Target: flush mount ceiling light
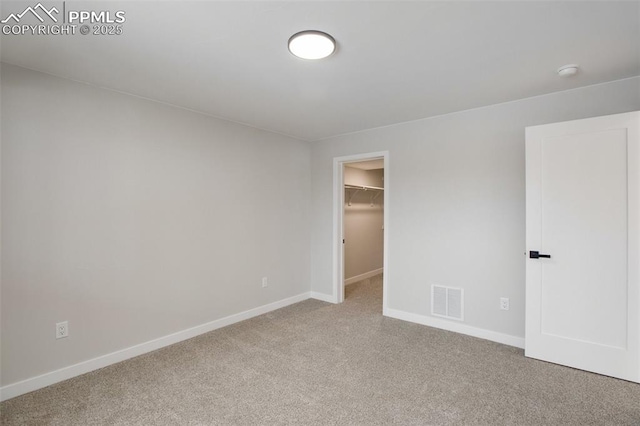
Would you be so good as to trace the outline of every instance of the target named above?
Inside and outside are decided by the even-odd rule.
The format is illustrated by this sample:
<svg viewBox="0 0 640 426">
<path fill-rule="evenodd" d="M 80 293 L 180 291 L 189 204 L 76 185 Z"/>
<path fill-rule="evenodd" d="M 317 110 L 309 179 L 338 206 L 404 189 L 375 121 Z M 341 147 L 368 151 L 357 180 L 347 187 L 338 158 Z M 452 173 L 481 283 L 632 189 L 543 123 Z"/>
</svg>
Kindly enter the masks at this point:
<svg viewBox="0 0 640 426">
<path fill-rule="evenodd" d="M 579 66 L 575 64 L 570 64 L 560 67 L 557 71 L 558 75 L 561 77 L 569 77 L 574 75 L 577 74 L 578 70 L 579 70 Z"/>
<path fill-rule="evenodd" d="M 289 51 L 298 58 L 313 60 L 320 59 L 330 56 L 335 51 L 336 43 L 334 38 L 328 34 L 320 31 L 309 30 L 305 31 L 299 32 L 290 37 L 288 44 Z"/>
</svg>

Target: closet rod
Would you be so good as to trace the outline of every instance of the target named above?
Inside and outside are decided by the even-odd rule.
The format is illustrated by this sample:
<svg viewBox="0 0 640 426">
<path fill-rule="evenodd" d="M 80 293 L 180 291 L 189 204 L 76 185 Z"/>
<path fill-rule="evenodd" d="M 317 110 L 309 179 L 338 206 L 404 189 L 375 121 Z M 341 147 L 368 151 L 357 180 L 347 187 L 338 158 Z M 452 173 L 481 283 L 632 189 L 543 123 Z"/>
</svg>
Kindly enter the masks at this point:
<svg viewBox="0 0 640 426">
<path fill-rule="evenodd" d="M 385 189 L 381 187 L 367 186 L 359 185 L 355 185 L 345 184 L 345 188 L 352 189 L 369 190 L 378 190 L 382 191 Z"/>
</svg>

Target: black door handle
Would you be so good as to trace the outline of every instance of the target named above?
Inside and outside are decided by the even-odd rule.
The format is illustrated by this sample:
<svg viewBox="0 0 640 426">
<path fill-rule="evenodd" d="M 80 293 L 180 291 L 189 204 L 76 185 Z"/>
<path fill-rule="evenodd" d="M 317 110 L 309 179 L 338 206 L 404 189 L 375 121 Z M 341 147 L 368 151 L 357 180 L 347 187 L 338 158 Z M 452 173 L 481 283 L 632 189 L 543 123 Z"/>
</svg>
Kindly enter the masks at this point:
<svg viewBox="0 0 640 426">
<path fill-rule="evenodd" d="M 551 258 L 551 255 L 545 254 L 541 254 L 537 251 L 531 251 L 529 252 L 529 256 L 531 259 L 546 258 Z"/>
</svg>

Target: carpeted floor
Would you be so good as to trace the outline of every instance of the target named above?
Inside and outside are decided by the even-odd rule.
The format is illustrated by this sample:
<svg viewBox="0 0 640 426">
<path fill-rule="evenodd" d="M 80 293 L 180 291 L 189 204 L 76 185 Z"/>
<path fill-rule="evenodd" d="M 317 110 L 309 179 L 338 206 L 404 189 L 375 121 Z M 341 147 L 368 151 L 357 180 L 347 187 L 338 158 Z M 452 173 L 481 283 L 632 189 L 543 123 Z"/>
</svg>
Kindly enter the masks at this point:
<svg viewBox="0 0 640 426">
<path fill-rule="evenodd" d="M 381 276 L 348 286 L 345 304 L 337 305 L 309 300 L 58 384 L 5 402 L 0 405 L 2 425 L 269 425 L 273 424 L 316 425 L 640 425 L 640 385 L 525 358 L 522 350 L 474 338 L 381 316 Z"/>
</svg>

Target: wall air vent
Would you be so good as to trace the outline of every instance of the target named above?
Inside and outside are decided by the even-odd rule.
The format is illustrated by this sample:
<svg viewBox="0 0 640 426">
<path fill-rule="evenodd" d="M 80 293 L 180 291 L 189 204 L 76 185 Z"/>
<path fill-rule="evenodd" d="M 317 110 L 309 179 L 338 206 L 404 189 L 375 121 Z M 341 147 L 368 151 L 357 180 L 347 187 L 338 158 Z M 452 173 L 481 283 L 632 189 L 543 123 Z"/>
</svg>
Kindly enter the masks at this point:
<svg viewBox="0 0 640 426">
<path fill-rule="evenodd" d="M 431 315 L 436 316 L 463 321 L 464 301 L 464 296 L 463 289 L 436 285 L 431 285 Z"/>
</svg>

